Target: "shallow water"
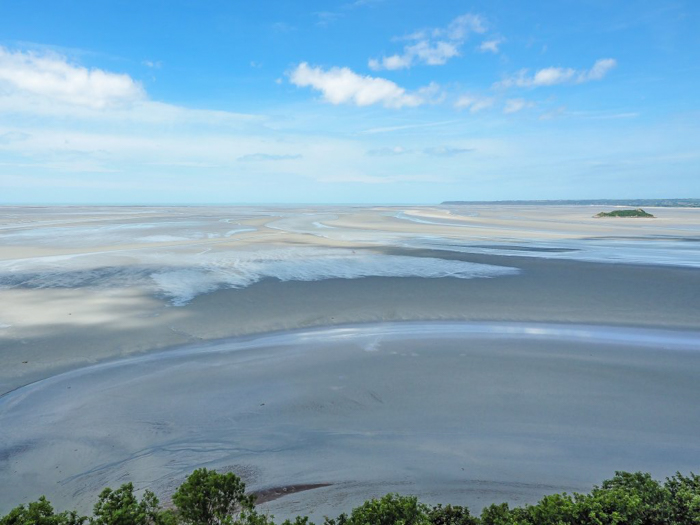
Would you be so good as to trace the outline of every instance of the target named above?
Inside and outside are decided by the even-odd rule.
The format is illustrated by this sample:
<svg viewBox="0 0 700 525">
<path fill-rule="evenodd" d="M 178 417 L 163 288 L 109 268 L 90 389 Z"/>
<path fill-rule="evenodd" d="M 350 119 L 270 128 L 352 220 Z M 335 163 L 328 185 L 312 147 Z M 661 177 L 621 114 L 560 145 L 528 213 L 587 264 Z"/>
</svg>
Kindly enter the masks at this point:
<svg viewBox="0 0 700 525">
<path fill-rule="evenodd" d="M 45 494 L 60 508 L 78 505 L 87 511 L 101 487 L 129 481 L 165 496 L 195 467 L 230 468 L 244 476 L 252 489 L 302 483 L 332 483 L 327 487 L 288 496 L 265 506 L 280 518 L 294 514 L 335 515 L 370 497 L 393 491 L 417 494 L 427 501 L 467 504 L 475 509 L 494 501 L 531 502 L 552 491 L 585 490 L 618 470 L 646 470 L 657 476 L 695 469 L 700 462 L 700 418 L 696 416 L 700 392 L 700 337 L 699 333 L 570 325 L 483 323 L 402 323 L 356 326 L 285 333 L 205 344 L 100 364 L 59 375 L 22 388 L 0 398 L 0 513 L 16 504 Z"/>
<path fill-rule="evenodd" d="M 329 279 L 355 279 L 365 277 L 414 277 L 431 278 L 452 277 L 465 279 L 497 277 L 519 273 L 515 268 L 435 258 L 375 254 L 340 248 L 309 247 L 263 248 L 191 252 L 172 248 L 166 252 L 152 252 L 121 255 L 122 259 L 110 253 L 0 261 L 0 288 L 76 288 L 88 286 L 107 289 L 138 285 L 152 290 L 157 294 L 167 297 L 175 307 L 184 305 L 198 295 L 222 288 L 243 288 L 268 277 L 284 281 L 315 281 Z"/>
<path fill-rule="evenodd" d="M 463 241 L 441 237 L 426 237 L 411 240 L 405 243 L 407 247 L 443 250 L 467 253 L 533 257 L 593 262 L 654 265 L 677 266 L 697 268 L 700 264 L 700 244 L 697 237 L 679 238 L 642 238 L 631 240 L 609 239 L 585 239 L 546 241 L 531 241 L 523 242 L 517 239 L 511 239 L 511 244 L 496 244 L 488 245 Z"/>
</svg>

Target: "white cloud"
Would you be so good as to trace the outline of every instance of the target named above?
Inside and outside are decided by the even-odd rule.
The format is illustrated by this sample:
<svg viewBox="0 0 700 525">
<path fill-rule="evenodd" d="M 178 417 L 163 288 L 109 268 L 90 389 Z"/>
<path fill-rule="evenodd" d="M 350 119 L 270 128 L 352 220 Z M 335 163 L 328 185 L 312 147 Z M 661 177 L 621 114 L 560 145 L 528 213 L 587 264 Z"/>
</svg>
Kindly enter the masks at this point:
<svg viewBox="0 0 700 525">
<path fill-rule="evenodd" d="M 380 157 L 386 157 L 403 155 L 411 151 L 399 146 L 389 147 L 369 150 L 367 152 L 367 156 Z"/>
<path fill-rule="evenodd" d="M 550 120 L 557 118 L 566 114 L 566 106 L 560 106 L 540 115 L 539 120 L 543 121 Z"/>
<path fill-rule="evenodd" d="M 500 45 L 505 41 L 499 38 L 498 39 L 494 39 L 483 41 L 477 48 L 479 51 L 484 52 L 498 53 Z"/>
<path fill-rule="evenodd" d="M 465 148 L 455 147 L 444 146 L 438 147 L 427 148 L 423 151 L 426 155 L 442 157 L 452 157 L 466 153 L 473 152 L 475 148 Z"/>
<path fill-rule="evenodd" d="M 585 72 L 585 76 L 580 81 L 593 80 L 599 80 L 603 78 L 610 70 L 614 68 L 617 64 L 616 59 L 608 58 L 604 59 L 597 60 L 592 68 L 587 72 Z"/>
<path fill-rule="evenodd" d="M 416 92 L 423 102 L 433 104 L 438 104 L 444 102 L 447 95 L 440 85 L 434 82 L 432 82 L 426 86 L 419 88 Z"/>
<path fill-rule="evenodd" d="M 301 63 L 290 74 L 291 83 L 300 87 L 310 87 L 321 92 L 325 100 L 335 105 L 347 103 L 363 106 L 379 104 L 392 108 L 400 108 L 406 106 L 417 106 L 426 102 L 422 96 L 415 94 L 411 94 L 393 82 L 382 78 L 359 75 L 348 68 L 334 67 L 326 71 L 319 67 L 311 67 L 306 63 Z"/>
<path fill-rule="evenodd" d="M 211 110 L 195 109 L 150 100 L 141 86 L 127 75 L 83 67 L 52 51 L 9 51 L 0 46 L 0 155 L 18 169 L 86 173 L 132 172 L 152 163 L 176 162 L 183 166 L 209 165 L 230 166 L 237 156 L 269 149 L 269 143 L 249 138 L 270 133 L 266 127 L 267 117 Z M 6 166 L 0 170 L 0 176 L 12 169 Z M 199 139 L 204 136 L 208 143 L 205 147 Z"/>
<path fill-rule="evenodd" d="M 636 112 L 599 112 L 579 111 L 575 111 L 570 114 L 576 117 L 587 119 L 596 120 L 623 119 L 634 118 L 640 117 L 640 113 Z"/>
<path fill-rule="evenodd" d="M 450 59 L 459 55 L 459 49 L 470 33 L 484 33 L 486 30 L 483 18 L 477 15 L 465 14 L 453 20 L 447 27 L 421 31 L 412 34 L 404 39 L 414 42 L 405 46 L 402 53 L 383 57 L 379 59 L 370 59 L 368 63 L 369 67 L 374 70 L 393 70 L 409 68 L 417 63 L 429 65 L 443 65 Z"/>
<path fill-rule="evenodd" d="M 567 83 L 581 83 L 596 80 L 600 80 L 611 70 L 617 65 L 616 60 L 611 58 L 597 60 L 590 70 L 577 70 L 572 68 L 550 67 L 537 70 L 534 75 L 530 75 L 527 69 L 520 70 L 517 74 L 502 81 L 496 84 L 496 86 L 505 87 L 532 87 L 549 86 Z"/>
<path fill-rule="evenodd" d="M 272 154 L 257 153 L 253 154 L 247 154 L 242 156 L 237 159 L 238 161 L 249 162 L 271 161 L 294 160 L 302 158 L 302 155 L 298 154 Z"/>
<path fill-rule="evenodd" d="M 459 122 L 459 120 L 450 120 L 444 121 L 401 125 L 395 126 L 377 127 L 364 130 L 360 133 L 367 134 L 372 134 L 385 133 L 408 130 L 412 129 L 430 127 L 443 126 Z"/>
<path fill-rule="evenodd" d="M 0 46 L 0 114 L 65 118 L 72 120 L 89 120 L 95 122 L 129 122 L 149 124 L 186 124 L 190 125 L 211 124 L 230 126 L 246 125 L 262 121 L 261 117 L 222 111 L 192 109 L 150 100 L 142 86 L 128 75 L 87 68 L 70 62 L 67 58 L 52 51 L 10 51 Z"/>
<path fill-rule="evenodd" d="M 381 111 L 370 111 L 362 120 L 340 130 L 335 112 L 319 111 L 310 130 L 298 115 L 285 116 L 241 115 L 224 111 L 196 109 L 151 100 L 142 89 L 131 103 L 127 97 L 107 98 L 103 106 L 92 102 L 77 104 L 73 98 L 20 87 L 3 80 L 0 89 L 0 185 L 11 198 L 46 200 L 70 198 L 85 201 L 96 200 L 106 195 L 115 202 L 137 195 L 143 199 L 212 201 L 230 194 L 252 201 L 264 193 L 271 199 L 300 198 L 294 188 L 304 184 L 317 189 L 316 181 L 340 182 L 354 179 L 361 184 L 436 181 L 430 156 L 423 153 L 425 142 L 411 143 L 410 134 L 421 130 L 434 136 L 452 121 L 417 121 Z M 433 83 L 420 90 L 406 90 L 385 80 L 362 76 L 346 71 L 338 80 L 349 78 L 357 85 L 344 96 L 348 103 L 376 103 L 396 106 L 425 103 L 441 95 L 441 88 Z M 69 59 L 50 55 L 56 68 L 92 72 Z M 320 69 L 306 81 L 329 82 L 329 68 Z M 440 177 L 451 177 L 449 162 L 456 159 L 444 159 Z M 390 142 L 370 133 L 397 133 Z M 449 156 L 457 151 L 435 149 L 434 154 Z M 386 146 L 390 151 L 367 152 Z M 331 190 L 318 198 L 331 199 Z M 307 75 L 314 71 L 307 65 Z M 142 71 L 146 66 L 136 63 Z M 406 140 L 397 136 L 407 134 Z"/>
<path fill-rule="evenodd" d="M 537 71 L 532 80 L 532 84 L 536 86 L 546 86 L 569 82 L 576 74 L 576 70 L 569 68 L 557 68 L 551 67 Z"/>
<path fill-rule="evenodd" d="M 476 113 L 492 106 L 494 102 L 494 99 L 489 97 L 482 97 L 471 95 L 462 95 L 456 102 L 454 106 L 458 109 L 468 109 L 472 113 Z"/>
<path fill-rule="evenodd" d="M 104 107 L 74 104 L 31 93 L 3 93 L 0 88 L 0 114 L 14 115 L 17 119 L 21 114 L 34 117 L 57 118 L 73 121 L 88 121 L 95 123 L 158 125 L 183 125 L 200 126 L 217 125 L 236 128 L 244 126 L 262 125 L 267 117 L 214 110 L 194 109 L 143 99 L 129 104 L 113 105 Z"/>
<path fill-rule="evenodd" d="M 445 30 L 437 29 L 432 31 L 435 36 L 446 36 L 451 40 L 463 41 L 467 37 L 470 32 L 479 33 L 484 33 L 486 30 L 484 19 L 479 15 L 465 14 L 454 19 Z"/>
<path fill-rule="evenodd" d="M 504 113 L 509 114 L 515 113 L 527 108 L 530 108 L 535 106 L 534 102 L 527 101 L 521 98 L 515 99 L 507 99 L 503 111 Z"/>
<path fill-rule="evenodd" d="M 441 41 L 435 42 L 431 42 L 427 40 L 422 40 L 413 45 L 406 46 L 402 55 L 393 55 L 388 57 L 384 57 L 380 60 L 370 58 L 369 67 L 374 70 L 394 70 L 410 68 L 414 62 L 421 62 L 428 65 L 444 65 L 450 58 L 460 55 L 457 46 L 453 43 Z"/>
<path fill-rule="evenodd" d="M 38 96 L 45 100 L 92 108 L 101 108 L 132 103 L 145 98 L 145 93 L 140 84 L 132 79 L 129 75 L 112 73 L 97 69 L 89 69 L 68 62 L 66 58 L 54 53 L 39 54 L 32 52 L 10 51 L 0 46 L 0 89 L 4 94 L 13 93 Z"/>
</svg>

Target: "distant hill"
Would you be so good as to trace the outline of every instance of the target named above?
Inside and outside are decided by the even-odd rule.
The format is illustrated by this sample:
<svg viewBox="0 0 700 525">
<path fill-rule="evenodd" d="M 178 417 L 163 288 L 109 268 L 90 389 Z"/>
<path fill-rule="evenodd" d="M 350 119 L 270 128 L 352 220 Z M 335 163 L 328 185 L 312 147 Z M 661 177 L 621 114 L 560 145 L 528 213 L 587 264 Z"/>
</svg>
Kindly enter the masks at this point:
<svg viewBox="0 0 700 525">
<path fill-rule="evenodd" d="M 640 208 L 632 210 L 617 210 L 610 212 L 600 212 L 593 217 L 600 218 L 612 217 L 615 218 L 655 218 L 654 215 L 648 213 Z"/>
<path fill-rule="evenodd" d="M 589 205 L 612 206 L 626 206 L 638 208 L 645 207 L 673 207 L 696 208 L 700 208 L 700 199 L 599 199 L 597 200 L 513 200 L 491 201 L 445 201 L 440 204 L 445 205 Z"/>
</svg>

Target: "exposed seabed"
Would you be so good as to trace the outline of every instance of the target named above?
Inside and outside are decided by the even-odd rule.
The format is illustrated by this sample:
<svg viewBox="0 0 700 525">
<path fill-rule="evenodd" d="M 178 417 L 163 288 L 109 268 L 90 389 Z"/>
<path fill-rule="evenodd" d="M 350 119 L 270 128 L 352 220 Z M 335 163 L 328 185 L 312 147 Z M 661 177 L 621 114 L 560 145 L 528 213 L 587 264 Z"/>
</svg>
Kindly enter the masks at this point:
<svg viewBox="0 0 700 525">
<path fill-rule="evenodd" d="M 298 514 L 335 515 L 370 497 L 392 491 L 417 494 L 426 501 L 465 504 L 475 509 L 495 501 L 531 502 L 550 492 L 584 490 L 619 470 L 646 470 L 657 476 L 695 469 L 700 462 L 700 420 L 694 416 L 700 394 L 700 336 L 698 332 L 542 323 L 430 323 L 367 324 L 279 333 L 198 344 L 98 364 L 66 372 L 17 389 L 0 398 L 0 479 L 13 481 L 3 486 L 0 511 L 44 494 L 59 508 L 78 506 L 87 511 L 101 487 L 132 481 L 165 497 L 196 467 L 231 469 L 242 475 L 252 490 L 295 484 L 329 484 L 268 502 L 263 507 L 280 518 Z"/>
</svg>

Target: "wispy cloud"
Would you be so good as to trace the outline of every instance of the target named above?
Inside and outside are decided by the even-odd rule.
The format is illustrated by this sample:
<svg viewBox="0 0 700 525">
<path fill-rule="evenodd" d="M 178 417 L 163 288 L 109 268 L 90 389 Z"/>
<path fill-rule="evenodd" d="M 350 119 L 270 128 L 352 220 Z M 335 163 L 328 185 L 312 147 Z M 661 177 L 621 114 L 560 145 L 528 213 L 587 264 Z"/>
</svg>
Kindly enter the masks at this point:
<svg viewBox="0 0 700 525">
<path fill-rule="evenodd" d="M 29 139 L 31 135 L 27 133 L 18 131 L 7 131 L 9 132 L 0 133 L 0 144 L 8 144 Z"/>
<path fill-rule="evenodd" d="M 424 182 L 431 183 L 454 182 L 453 178 L 442 175 L 427 174 L 405 175 L 369 175 L 362 173 L 341 173 L 339 174 L 330 174 L 319 177 L 316 180 L 323 183 L 351 183 L 374 184 L 415 183 Z"/>
<path fill-rule="evenodd" d="M 391 108 L 399 108 L 407 106 L 419 106 L 425 102 L 425 98 L 419 94 L 409 92 L 395 83 L 383 78 L 360 75 L 345 67 L 341 68 L 335 67 L 325 70 L 319 67 L 311 67 L 305 62 L 298 65 L 289 76 L 291 83 L 300 87 L 310 87 L 322 93 L 324 99 L 333 104 L 353 104 L 359 106 L 366 106 L 378 104 Z"/>
<path fill-rule="evenodd" d="M 317 17 L 317 21 L 316 25 L 322 27 L 326 27 L 340 18 L 344 17 L 346 13 L 335 11 L 321 11 L 312 13 Z M 341 5 L 340 9 L 347 12 L 355 9 L 367 7 L 374 7 L 384 2 L 386 0 L 354 0 L 354 1 Z"/>
<path fill-rule="evenodd" d="M 494 98 L 472 95 L 463 95 L 455 102 L 454 107 L 457 109 L 467 109 L 472 113 L 476 113 L 490 107 L 494 104 Z"/>
<path fill-rule="evenodd" d="M 150 162 L 146 165 L 153 166 L 178 167 L 181 168 L 195 168 L 212 169 L 219 168 L 220 165 L 203 162 L 191 161 L 165 161 L 161 162 Z"/>
<path fill-rule="evenodd" d="M 474 151 L 474 148 L 464 148 L 443 146 L 441 147 L 435 147 L 427 148 L 423 150 L 424 153 L 431 156 L 446 157 L 452 157 Z"/>
<path fill-rule="evenodd" d="M 616 67 L 617 63 L 615 59 L 609 58 L 597 60 L 591 68 L 587 70 L 577 70 L 573 68 L 551 67 L 541 69 L 530 75 L 528 69 L 522 69 L 515 75 L 505 79 L 495 84 L 496 87 L 532 87 L 549 86 L 568 83 L 582 83 L 590 81 L 600 80 L 606 76 L 609 71 Z"/>
<path fill-rule="evenodd" d="M 502 113 L 508 114 L 512 114 L 520 111 L 524 109 L 534 107 L 536 103 L 520 98 L 515 99 L 510 99 L 506 100 L 504 108 Z"/>
<path fill-rule="evenodd" d="M 316 26 L 317 25 L 321 27 L 326 27 L 340 18 L 344 16 L 344 14 L 336 12 L 326 11 L 319 12 L 315 12 L 314 14 L 317 18 Z"/>
<path fill-rule="evenodd" d="M 496 39 L 491 39 L 483 41 L 477 48 L 478 51 L 483 52 L 490 52 L 495 54 L 500 51 L 500 46 L 505 40 L 501 38 L 494 38 Z"/>
<path fill-rule="evenodd" d="M 273 31 L 279 33 L 288 33 L 297 30 L 297 27 L 289 24 L 285 22 L 275 22 L 270 26 Z"/>
<path fill-rule="evenodd" d="M 566 106 L 563 105 L 546 112 L 539 115 L 539 120 L 543 121 L 550 120 L 563 116 L 566 112 Z"/>
<path fill-rule="evenodd" d="M 398 145 L 394 147 L 389 147 L 374 149 L 367 151 L 367 156 L 380 157 L 386 157 L 403 155 L 411 151 Z"/>
<path fill-rule="evenodd" d="M 597 60 L 592 68 L 588 71 L 582 73 L 578 80 L 580 81 L 599 80 L 603 78 L 609 71 L 616 67 L 617 63 L 615 59 L 609 58 Z"/>
<path fill-rule="evenodd" d="M 390 132 L 408 130 L 418 128 L 422 128 L 440 126 L 451 124 L 459 121 L 457 120 L 450 120 L 446 121 L 430 122 L 426 123 L 410 124 L 370 128 L 361 132 L 367 134 L 371 134 L 386 133 Z"/>
<path fill-rule="evenodd" d="M 301 159 L 303 155 L 297 154 L 272 154 L 256 153 L 254 154 L 247 154 L 237 158 L 238 161 L 247 162 L 276 161 Z"/>
<path fill-rule="evenodd" d="M 481 16 L 472 14 L 465 14 L 456 18 L 446 27 L 419 31 L 403 38 L 411 42 L 405 45 L 402 53 L 386 56 L 379 59 L 370 59 L 368 63 L 369 67 L 374 70 L 393 70 L 409 68 L 416 64 L 437 65 L 443 65 L 450 59 L 460 54 L 460 48 L 470 33 L 484 33 L 486 29 L 484 20 Z"/>
<path fill-rule="evenodd" d="M 571 112 L 571 115 L 576 117 L 593 120 L 625 119 L 637 118 L 641 114 L 637 112 L 596 112 L 598 113 L 577 111 L 578 112 Z"/>
</svg>

